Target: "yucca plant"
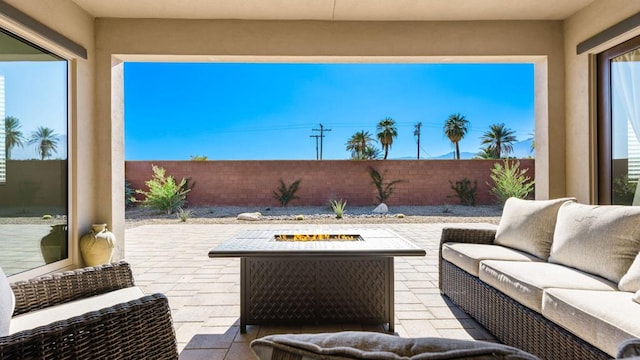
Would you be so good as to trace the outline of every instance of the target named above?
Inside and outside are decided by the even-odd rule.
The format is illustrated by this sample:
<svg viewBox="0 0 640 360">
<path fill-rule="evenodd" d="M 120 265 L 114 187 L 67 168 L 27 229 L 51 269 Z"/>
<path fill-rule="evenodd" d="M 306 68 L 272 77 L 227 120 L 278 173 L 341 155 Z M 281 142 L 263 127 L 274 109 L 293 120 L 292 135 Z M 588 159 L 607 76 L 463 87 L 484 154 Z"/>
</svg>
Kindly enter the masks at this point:
<svg viewBox="0 0 640 360">
<path fill-rule="evenodd" d="M 280 184 L 277 190 L 273 192 L 273 197 L 280 202 L 282 207 L 286 207 L 289 202 L 294 199 L 300 199 L 294 194 L 298 191 L 301 178 L 295 181 L 288 187 L 281 178 Z"/>
<path fill-rule="evenodd" d="M 345 200 L 339 199 L 341 200 L 331 200 L 330 203 L 332 209 L 337 218 L 340 219 L 343 217 L 344 211 L 346 207 L 347 201 Z"/>
</svg>

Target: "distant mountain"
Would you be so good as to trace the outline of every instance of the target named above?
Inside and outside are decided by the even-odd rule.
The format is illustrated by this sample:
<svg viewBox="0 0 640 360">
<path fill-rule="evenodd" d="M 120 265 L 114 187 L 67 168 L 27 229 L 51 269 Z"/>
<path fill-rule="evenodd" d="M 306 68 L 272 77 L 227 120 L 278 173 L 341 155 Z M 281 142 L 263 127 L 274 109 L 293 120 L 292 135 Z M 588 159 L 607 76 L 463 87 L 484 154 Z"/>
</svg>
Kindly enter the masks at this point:
<svg viewBox="0 0 640 360">
<path fill-rule="evenodd" d="M 511 157 L 520 158 L 530 158 L 534 157 L 534 153 L 531 150 L 532 139 L 527 139 L 513 144 L 513 151 L 510 155 Z M 437 156 L 427 158 L 429 159 L 438 160 L 446 160 L 453 159 L 454 152 L 452 150 L 451 152 Z M 461 159 L 471 159 L 475 158 L 477 153 L 465 152 L 461 152 Z"/>
</svg>

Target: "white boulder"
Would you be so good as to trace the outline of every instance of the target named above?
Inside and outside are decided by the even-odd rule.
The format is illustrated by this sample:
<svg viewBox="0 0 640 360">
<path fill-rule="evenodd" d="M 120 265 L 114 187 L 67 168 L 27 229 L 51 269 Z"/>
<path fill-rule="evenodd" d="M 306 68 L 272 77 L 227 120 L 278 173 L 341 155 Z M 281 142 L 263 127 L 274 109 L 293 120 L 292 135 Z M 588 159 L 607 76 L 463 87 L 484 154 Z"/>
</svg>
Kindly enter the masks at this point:
<svg viewBox="0 0 640 360">
<path fill-rule="evenodd" d="M 387 205 L 384 203 L 380 203 L 372 212 L 372 213 L 377 214 L 387 214 L 389 210 L 388 209 Z"/>
<path fill-rule="evenodd" d="M 262 218 L 262 214 L 259 212 L 254 212 L 252 213 L 241 213 L 237 216 L 237 220 L 254 221 L 261 220 Z"/>
</svg>

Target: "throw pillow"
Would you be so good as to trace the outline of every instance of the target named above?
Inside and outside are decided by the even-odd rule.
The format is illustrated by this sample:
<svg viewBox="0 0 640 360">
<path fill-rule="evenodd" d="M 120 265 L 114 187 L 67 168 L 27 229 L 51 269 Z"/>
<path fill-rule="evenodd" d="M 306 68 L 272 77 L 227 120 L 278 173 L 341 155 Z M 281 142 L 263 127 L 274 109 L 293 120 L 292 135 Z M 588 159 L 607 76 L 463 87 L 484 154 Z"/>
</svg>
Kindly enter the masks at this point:
<svg viewBox="0 0 640 360">
<path fill-rule="evenodd" d="M 619 289 L 623 291 L 634 292 L 640 290 L 640 252 L 635 258 L 632 264 L 629 269 L 621 279 L 618 285 Z"/>
<path fill-rule="evenodd" d="M 545 260 L 549 257 L 558 211 L 561 205 L 568 201 L 575 201 L 575 198 L 564 198 L 549 200 L 524 200 L 516 198 L 509 198 L 506 202 L 504 206 L 503 214 L 496 232 L 495 243 L 504 246 L 523 251 Z"/>
<path fill-rule="evenodd" d="M 11 318 L 15 307 L 15 298 L 13 292 L 5 275 L 2 269 L 0 267 L 0 336 L 5 336 L 9 335 Z"/>
<path fill-rule="evenodd" d="M 606 206 L 597 206 L 572 203 L 565 203 L 560 207 L 549 260 L 551 262 L 568 266 L 596 275 L 617 283 L 628 270 L 640 250 L 640 207 L 610 205 Z"/>
<path fill-rule="evenodd" d="M 272 335 L 257 339 L 251 342 L 251 348 L 260 360 L 283 359 L 320 359 L 324 360 L 367 359 L 404 360 L 448 359 L 525 359 L 532 360 L 537 358 L 525 352 L 515 348 L 490 342 L 437 338 L 403 338 L 396 336 L 371 332 L 353 332 L 346 332 L 315 334 L 300 334 Z"/>
</svg>

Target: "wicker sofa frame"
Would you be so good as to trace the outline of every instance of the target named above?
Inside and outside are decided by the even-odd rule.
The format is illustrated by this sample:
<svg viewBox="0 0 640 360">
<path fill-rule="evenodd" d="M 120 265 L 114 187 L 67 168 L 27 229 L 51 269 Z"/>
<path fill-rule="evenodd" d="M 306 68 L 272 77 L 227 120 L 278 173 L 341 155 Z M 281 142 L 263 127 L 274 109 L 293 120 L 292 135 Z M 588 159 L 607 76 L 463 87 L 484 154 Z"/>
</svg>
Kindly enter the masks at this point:
<svg viewBox="0 0 640 360">
<path fill-rule="evenodd" d="M 609 355 L 605 353 L 537 313 L 524 306 L 470 274 L 442 258 L 442 244 L 448 242 L 492 244 L 495 237 L 495 230 L 474 229 L 446 228 L 442 231 L 439 255 L 439 290 L 464 311 L 475 319 L 497 338 L 502 343 L 522 349 L 544 359 L 611 359 Z"/>
<path fill-rule="evenodd" d="M 177 345 L 167 298 L 162 293 L 145 296 L 131 302 L 116 304 L 106 308 L 0 338 L 0 359 L 178 359 Z M 18 282 L 11 284 L 16 300 L 14 316 L 60 304 L 133 286 L 134 282 L 130 266 L 125 262 L 110 264 L 43 276 L 32 280 Z"/>
</svg>

